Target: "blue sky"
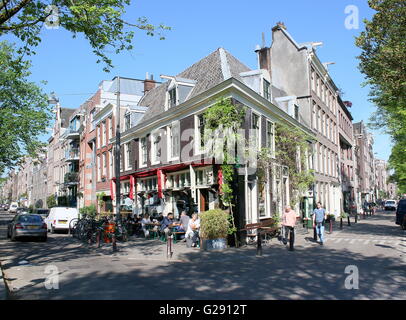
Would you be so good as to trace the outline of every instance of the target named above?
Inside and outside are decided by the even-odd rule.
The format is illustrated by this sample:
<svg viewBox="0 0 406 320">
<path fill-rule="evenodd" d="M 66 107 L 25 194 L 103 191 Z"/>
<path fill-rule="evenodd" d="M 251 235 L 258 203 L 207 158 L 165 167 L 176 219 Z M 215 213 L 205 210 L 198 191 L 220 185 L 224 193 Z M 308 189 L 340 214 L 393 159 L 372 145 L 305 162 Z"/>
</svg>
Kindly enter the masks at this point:
<svg viewBox="0 0 406 320">
<path fill-rule="evenodd" d="M 96 63 L 96 58 L 86 40 L 82 37 L 72 39 L 72 35 L 62 29 L 52 30 L 43 29 L 43 40 L 37 50 L 37 55 L 33 57 L 32 81 L 47 80 L 46 92 L 56 91 L 63 107 L 76 108 L 95 92 L 100 81 L 112 78 L 116 75 L 144 79 L 146 71 L 154 75 L 154 79 L 159 80 L 159 74 L 175 75 L 219 47 L 223 47 L 248 66 L 256 69 L 255 45 L 261 43 L 261 33 L 264 32 L 267 46 L 271 41 L 271 28 L 279 21 L 284 21 L 288 31 L 298 42 L 320 41 L 324 44 L 316 51 L 322 62 L 336 62 L 329 69 L 336 85 L 344 91 L 344 100 L 350 100 L 353 104 L 351 111 L 355 121 L 367 121 L 374 108 L 368 100 L 368 88 L 360 87 L 364 79 L 357 68 L 358 62 L 356 57 L 361 51 L 354 45 L 354 39 L 363 28 L 362 19 L 372 17 L 373 12 L 368 6 L 366 0 L 307 0 L 289 0 L 215 1 L 209 0 L 197 2 L 188 0 L 158 1 L 137 0 L 127 9 L 126 20 L 135 21 L 138 17 L 147 16 L 152 24 L 163 23 L 173 28 L 165 33 L 166 41 L 149 37 L 137 30 L 133 51 L 119 54 L 110 54 L 115 66 L 111 73 L 104 73 L 102 65 Z M 378 158 L 388 160 L 391 146 L 389 135 L 374 131 L 375 143 L 374 148 Z M 346 30 L 344 23 L 347 16 L 344 11 L 349 4 L 359 7 L 360 29 Z"/>
</svg>

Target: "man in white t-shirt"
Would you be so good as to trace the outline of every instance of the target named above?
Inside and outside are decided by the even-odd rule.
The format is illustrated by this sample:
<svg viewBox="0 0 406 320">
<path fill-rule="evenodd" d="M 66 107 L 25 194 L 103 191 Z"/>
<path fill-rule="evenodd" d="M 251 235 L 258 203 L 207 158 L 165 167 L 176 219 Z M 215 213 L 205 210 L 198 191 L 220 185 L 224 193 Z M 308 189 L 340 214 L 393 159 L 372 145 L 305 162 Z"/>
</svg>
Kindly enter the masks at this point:
<svg viewBox="0 0 406 320">
<path fill-rule="evenodd" d="M 199 237 L 200 224 L 200 220 L 197 213 L 193 213 L 195 214 L 192 214 L 192 217 L 189 222 L 187 231 L 185 235 L 185 238 L 192 238 L 192 247 L 196 247 L 198 237 Z"/>
</svg>

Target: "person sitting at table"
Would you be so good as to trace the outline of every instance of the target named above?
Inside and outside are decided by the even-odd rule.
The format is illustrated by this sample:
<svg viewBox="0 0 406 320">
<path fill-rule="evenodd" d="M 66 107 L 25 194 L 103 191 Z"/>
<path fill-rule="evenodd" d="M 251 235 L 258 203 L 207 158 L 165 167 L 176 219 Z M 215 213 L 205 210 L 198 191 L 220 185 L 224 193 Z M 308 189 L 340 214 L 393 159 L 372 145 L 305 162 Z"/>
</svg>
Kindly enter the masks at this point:
<svg viewBox="0 0 406 320">
<path fill-rule="evenodd" d="M 141 224 L 143 232 L 144 232 L 144 236 L 147 238 L 149 235 L 149 230 L 147 229 L 147 225 L 151 224 L 150 216 L 147 214 L 146 213 L 141 221 Z"/>
<path fill-rule="evenodd" d="M 170 232 L 171 232 L 171 228 L 175 225 L 174 222 L 173 217 L 173 213 L 169 212 L 166 217 L 164 217 L 161 223 L 161 226 L 160 231 L 165 234 L 166 239 Z"/>
<path fill-rule="evenodd" d="M 192 238 L 192 247 L 196 247 L 197 243 L 197 239 L 199 238 L 200 222 L 200 220 L 197 213 L 193 213 L 188 225 L 188 228 L 186 233 L 185 238 Z"/>
</svg>

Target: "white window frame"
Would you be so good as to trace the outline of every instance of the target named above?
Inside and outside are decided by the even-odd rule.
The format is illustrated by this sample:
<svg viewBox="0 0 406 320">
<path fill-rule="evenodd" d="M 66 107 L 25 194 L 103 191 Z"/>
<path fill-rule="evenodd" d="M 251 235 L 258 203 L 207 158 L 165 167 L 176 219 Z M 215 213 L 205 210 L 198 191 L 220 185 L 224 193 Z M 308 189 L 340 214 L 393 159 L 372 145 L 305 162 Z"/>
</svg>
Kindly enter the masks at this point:
<svg viewBox="0 0 406 320">
<path fill-rule="evenodd" d="M 101 179 L 101 159 L 100 155 L 101 154 L 97 155 L 97 167 L 98 171 L 97 169 L 98 172 L 97 181 L 99 181 L 100 183 Z"/>
<path fill-rule="evenodd" d="M 113 164 L 114 154 L 113 149 L 112 149 L 108 151 L 109 157 L 109 178 L 111 179 L 113 176 L 114 169 Z"/>
<path fill-rule="evenodd" d="M 253 117 L 254 115 L 258 117 L 258 135 L 257 139 L 258 147 L 257 151 L 261 149 L 261 130 L 262 129 L 261 127 L 262 123 L 261 118 L 261 114 L 258 113 L 253 110 L 252 110 L 251 114 L 250 129 L 253 130 Z"/>
<path fill-rule="evenodd" d="M 157 160 L 156 157 L 157 159 L 156 152 L 159 150 L 156 150 L 155 143 L 155 138 L 156 136 L 160 136 L 162 142 L 163 137 L 162 136 L 162 132 L 159 128 L 158 130 L 154 130 L 150 135 L 151 149 L 151 165 L 156 165 L 161 163 L 162 161 L 162 144 L 159 142 L 157 143 L 158 147 L 161 146 L 161 154 Z"/>
<path fill-rule="evenodd" d="M 178 121 L 173 121 L 167 128 L 167 151 L 168 159 L 171 161 L 175 161 L 179 160 L 180 156 L 180 122 Z M 178 143 L 178 152 L 177 156 L 173 156 L 173 143 L 172 138 L 173 128 L 176 127 L 177 127 L 177 131 L 178 135 L 177 139 Z"/>
<path fill-rule="evenodd" d="M 113 137 L 113 125 L 112 116 L 111 116 L 108 118 L 109 122 L 109 139 L 112 139 Z"/>
<path fill-rule="evenodd" d="M 270 123 L 272 126 L 272 134 L 271 151 L 271 157 L 275 159 L 276 155 L 275 144 L 275 123 L 272 121 L 268 119 L 266 119 L 266 145 L 267 149 L 269 145 L 269 140 L 268 142 L 269 136 L 268 132 L 269 126 Z"/>
<path fill-rule="evenodd" d="M 132 164 L 131 164 L 129 151 L 131 151 L 131 142 L 128 142 L 124 144 L 124 163 L 125 171 L 131 170 L 132 168 Z"/>
<path fill-rule="evenodd" d="M 103 147 L 107 145 L 107 135 L 106 122 L 105 119 L 102 123 L 102 145 Z"/>
<path fill-rule="evenodd" d="M 146 167 L 148 163 L 148 140 L 147 136 L 145 136 L 139 138 L 139 167 L 142 168 Z M 145 146 L 146 158 L 146 162 L 144 165 L 143 160 L 144 156 L 143 151 L 143 147 L 142 140 L 145 140 Z"/>
<path fill-rule="evenodd" d="M 195 114 L 194 117 L 194 155 L 200 155 L 204 153 L 205 151 L 204 147 L 202 150 L 202 147 L 200 143 L 202 138 L 200 133 L 199 126 L 199 117 L 203 115 L 204 112 L 200 112 L 202 113 Z"/>
</svg>

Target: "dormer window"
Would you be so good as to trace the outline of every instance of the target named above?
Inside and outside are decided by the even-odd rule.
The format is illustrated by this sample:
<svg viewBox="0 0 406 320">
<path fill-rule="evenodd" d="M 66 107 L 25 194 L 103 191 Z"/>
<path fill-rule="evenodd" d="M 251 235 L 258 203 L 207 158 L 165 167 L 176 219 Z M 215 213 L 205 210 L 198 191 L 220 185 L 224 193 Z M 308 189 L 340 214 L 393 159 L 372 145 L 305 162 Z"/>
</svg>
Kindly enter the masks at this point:
<svg viewBox="0 0 406 320">
<path fill-rule="evenodd" d="M 270 100 L 271 100 L 270 87 L 270 82 L 265 79 L 263 79 L 263 95 L 265 99 Z"/>
<path fill-rule="evenodd" d="M 171 108 L 171 107 L 176 106 L 177 99 L 176 94 L 176 87 L 173 88 L 168 91 L 168 107 Z"/>
</svg>

